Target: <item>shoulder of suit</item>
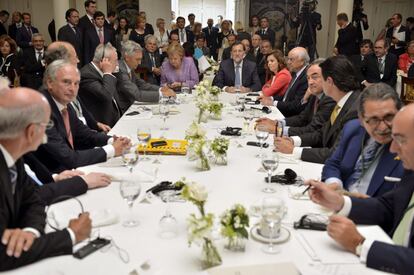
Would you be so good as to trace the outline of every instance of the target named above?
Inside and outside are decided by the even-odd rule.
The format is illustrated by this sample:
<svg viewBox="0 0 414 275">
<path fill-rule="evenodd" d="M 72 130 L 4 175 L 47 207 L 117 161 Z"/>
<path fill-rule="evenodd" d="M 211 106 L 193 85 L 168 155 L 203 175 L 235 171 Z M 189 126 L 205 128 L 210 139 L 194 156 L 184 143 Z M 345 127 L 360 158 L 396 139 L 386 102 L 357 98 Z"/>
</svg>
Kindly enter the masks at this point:
<svg viewBox="0 0 414 275">
<path fill-rule="evenodd" d="M 352 131 L 356 130 L 355 131 L 361 128 L 362 128 L 362 127 L 361 123 L 359 119 L 352 119 L 348 121 L 344 124 L 344 130 L 346 129 L 348 131 Z"/>
</svg>

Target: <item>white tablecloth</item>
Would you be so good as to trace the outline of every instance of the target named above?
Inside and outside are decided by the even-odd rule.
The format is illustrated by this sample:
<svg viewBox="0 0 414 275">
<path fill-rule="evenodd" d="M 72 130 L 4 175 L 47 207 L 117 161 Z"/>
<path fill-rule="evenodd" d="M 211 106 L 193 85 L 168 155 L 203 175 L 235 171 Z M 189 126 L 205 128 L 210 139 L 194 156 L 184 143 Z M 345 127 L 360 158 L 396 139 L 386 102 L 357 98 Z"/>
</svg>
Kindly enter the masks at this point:
<svg viewBox="0 0 414 275">
<path fill-rule="evenodd" d="M 111 236 L 120 247 L 128 251 L 131 261 L 127 264 L 123 263 L 117 255 L 116 250 L 112 248 L 107 253 L 97 252 L 82 260 L 75 259 L 72 255 L 50 258 L 8 273 L 13 274 L 43 274 L 127 274 L 135 268 L 139 274 L 206 274 L 200 269 L 199 258 L 202 249 L 194 245 L 188 248 L 186 232 L 186 219 L 190 213 L 196 213 L 197 209 L 191 203 L 171 203 L 171 210 L 178 221 L 179 233 L 176 238 L 169 240 L 158 238 L 158 223 L 165 210 L 165 204 L 158 201 L 151 203 L 135 203 L 132 214 L 141 221 L 137 228 L 126 228 L 122 226 L 122 221 L 129 217 L 127 205 L 122 199 L 119 192 L 119 182 L 113 182 L 109 187 L 91 191 L 79 197 L 87 211 L 94 211 L 108 209 L 119 215 L 120 222 L 99 229 L 100 236 Z M 241 203 L 247 207 L 253 204 L 259 204 L 266 195 L 261 190 L 264 186 L 265 173 L 256 171 L 261 167 L 259 159 L 254 157 L 260 148 L 245 146 L 247 141 L 256 141 L 252 135 L 244 138 L 231 138 L 227 166 L 212 166 L 211 171 L 199 172 L 195 167 L 195 163 L 189 161 L 183 156 L 161 156 L 162 163 L 158 165 L 148 162 L 139 162 L 135 169 L 133 176 L 142 180 L 143 191 L 161 180 L 175 181 L 184 176 L 189 180 L 198 182 L 206 186 L 209 194 L 206 210 L 218 215 L 236 203 Z M 274 255 L 265 254 L 261 250 L 262 244 L 249 239 L 245 253 L 230 252 L 224 249 L 225 239 L 216 240 L 216 244 L 223 259 L 223 266 L 228 266 L 282 262 L 293 262 L 303 274 L 374 274 L 383 273 L 366 268 L 358 262 L 357 257 L 344 252 L 344 260 L 327 264 L 312 260 L 312 251 L 303 249 L 303 235 L 309 240 L 322 240 L 321 246 L 325 245 L 325 254 L 338 253 L 343 250 L 329 238 L 326 232 L 307 231 L 303 230 L 297 231 L 292 228 L 292 223 L 297 220 L 304 214 L 311 212 L 324 212 L 321 208 L 308 200 L 294 200 L 289 197 L 289 188 L 285 186 L 277 186 L 276 196 L 283 197 L 288 207 L 288 213 L 282 224 L 291 231 L 290 241 L 280 245 L 281 253 Z M 152 137 L 160 136 L 160 128 L 162 121 L 157 114 L 150 119 L 142 119 L 131 117 L 123 117 L 112 130 L 111 134 L 128 135 L 136 141 L 136 129 L 140 126 L 148 126 L 152 128 Z M 195 107 L 191 104 L 176 105 L 180 113 L 169 117 L 167 121 L 170 129 L 166 134 L 167 138 L 184 139 L 184 132 L 195 117 Z M 287 168 L 291 168 L 304 178 L 319 178 L 322 165 L 303 162 L 292 163 L 282 158 L 277 173 L 281 173 Z M 208 131 L 208 137 L 218 136 L 218 128 L 228 126 L 242 126 L 243 120 L 237 113 L 229 113 L 227 107 L 220 122 L 212 120 L 203 125 Z M 99 164 L 81 168 L 85 171 L 103 171 L 116 177 L 129 176 L 126 167 L 105 167 Z M 60 211 L 68 212 L 76 210 L 73 202 L 67 201 L 57 205 Z M 148 260 L 151 266 L 148 270 L 141 270 L 139 265 Z M 144 174 L 152 174 L 158 167 L 158 175 L 155 181 L 151 183 L 152 177 Z M 232 95 L 220 95 L 225 102 L 234 100 Z M 269 116 L 282 117 L 276 110 Z M 254 216 L 251 220 L 251 226 L 258 221 Z M 132 105 L 131 110 L 139 107 Z M 237 144 L 243 144 L 241 149 Z"/>
</svg>

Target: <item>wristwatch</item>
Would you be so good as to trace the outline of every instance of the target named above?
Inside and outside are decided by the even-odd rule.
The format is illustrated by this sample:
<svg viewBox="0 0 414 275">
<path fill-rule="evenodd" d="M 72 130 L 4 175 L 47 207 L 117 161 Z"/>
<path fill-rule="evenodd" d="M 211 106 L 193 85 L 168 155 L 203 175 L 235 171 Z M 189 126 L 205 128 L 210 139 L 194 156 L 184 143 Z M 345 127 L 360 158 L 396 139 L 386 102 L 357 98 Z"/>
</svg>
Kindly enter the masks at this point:
<svg viewBox="0 0 414 275">
<path fill-rule="evenodd" d="M 355 250 L 355 254 L 358 256 L 360 256 L 362 251 L 362 247 L 365 240 L 365 238 L 362 238 L 362 239 L 357 246 Z"/>
</svg>

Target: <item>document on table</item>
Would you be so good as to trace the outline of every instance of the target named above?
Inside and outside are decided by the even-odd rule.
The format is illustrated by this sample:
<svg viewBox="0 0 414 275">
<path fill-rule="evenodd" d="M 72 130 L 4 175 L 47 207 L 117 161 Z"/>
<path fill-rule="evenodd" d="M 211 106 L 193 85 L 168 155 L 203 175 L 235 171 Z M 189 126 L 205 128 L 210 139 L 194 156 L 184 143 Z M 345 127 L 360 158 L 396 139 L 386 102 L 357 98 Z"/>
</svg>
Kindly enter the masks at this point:
<svg viewBox="0 0 414 275">
<path fill-rule="evenodd" d="M 240 266 L 232 267 L 219 267 L 208 270 L 206 274 L 213 275 L 258 275 L 256 274 L 265 275 L 276 275 L 280 274 L 287 275 L 300 275 L 300 274 L 296 267 L 293 263 L 288 262 L 286 263 L 263 264 L 259 265 Z"/>
</svg>

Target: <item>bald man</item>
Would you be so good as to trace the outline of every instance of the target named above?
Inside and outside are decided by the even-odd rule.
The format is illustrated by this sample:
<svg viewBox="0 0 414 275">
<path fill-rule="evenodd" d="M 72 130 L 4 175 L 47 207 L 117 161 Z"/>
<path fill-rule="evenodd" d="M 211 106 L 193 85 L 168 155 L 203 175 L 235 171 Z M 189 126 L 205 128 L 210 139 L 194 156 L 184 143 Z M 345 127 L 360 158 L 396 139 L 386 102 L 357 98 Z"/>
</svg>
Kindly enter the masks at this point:
<svg viewBox="0 0 414 275">
<path fill-rule="evenodd" d="M 0 247 L 0 271 L 8 270 L 32 263 L 44 258 L 72 253 L 72 246 L 89 237 L 91 230 L 91 221 L 88 213 L 79 214 L 79 218 L 71 220 L 66 229 L 47 234 L 44 233 L 45 221 L 46 216 L 44 206 L 38 194 L 36 185 L 28 176 L 25 171 L 23 162 L 21 158 L 23 154 L 36 149 L 44 140 L 46 128 L 50 126 L 49 119 L 51 112 L 48 102 L 42 95 L 35 91 L 27 88 L 17 88 L 15 89 L 2 91 L 0 95 L 0 205 L 1 212 L 0 219 L 0 233 L 2 237 Z"/>
</svg>

